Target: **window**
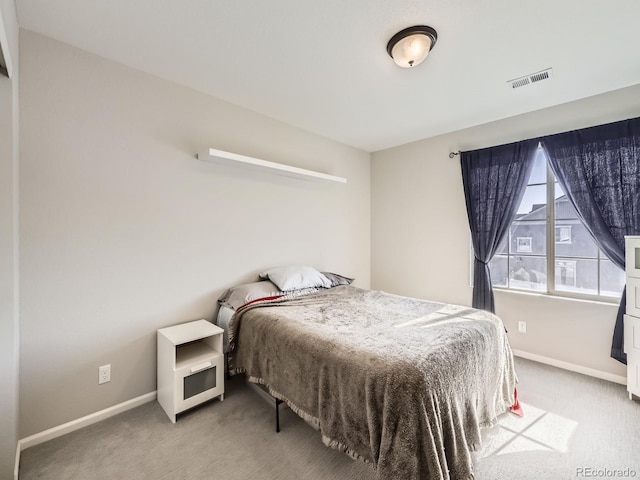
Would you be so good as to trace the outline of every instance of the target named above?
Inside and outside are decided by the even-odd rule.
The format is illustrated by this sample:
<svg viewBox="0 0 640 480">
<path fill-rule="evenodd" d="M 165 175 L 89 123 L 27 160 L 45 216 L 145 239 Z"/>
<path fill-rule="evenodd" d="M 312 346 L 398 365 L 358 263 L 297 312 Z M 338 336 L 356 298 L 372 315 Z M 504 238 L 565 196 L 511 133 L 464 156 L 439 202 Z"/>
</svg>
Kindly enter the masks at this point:
<svg viewBox="0 0 640 480">
<path fill-rule="evenodd" d="M 625 281 L 623 271 L 616 267 L 596 245 L 549 168 L 544 150 L 540 148 L 537 153 L 532 173 L 516 216 L 506 236 L 490 264 L 493 287 L 542 292 L 557 295 L 603 299 L 620 297 Z"/>
<path fill-rule="evenodd" d="M 571 243 L 571 226 L 563 225 L 557 225 L 555 228 L 555 244 L 566 244 Z"/>
<path fill-rule="evenodd" d="M 517 252 L 532 252 L 532 237 L 517 237 Z"/>
</svg>

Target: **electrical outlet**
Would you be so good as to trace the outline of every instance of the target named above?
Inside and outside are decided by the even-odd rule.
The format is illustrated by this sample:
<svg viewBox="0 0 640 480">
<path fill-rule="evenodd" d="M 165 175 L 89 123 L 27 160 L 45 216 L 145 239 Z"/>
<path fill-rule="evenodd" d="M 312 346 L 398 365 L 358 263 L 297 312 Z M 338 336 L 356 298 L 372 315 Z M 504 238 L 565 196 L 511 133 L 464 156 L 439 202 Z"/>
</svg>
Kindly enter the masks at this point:
<svg viewBox="0 0 640 480">
<path fill-rule="evenodd" d="M 521 333 L 526 333 L 526 322 L 524 321 L 519 321 L 518 324 L 518 331 Z"/>
<path fill-rule="evenodd" d="M 111 366 L 109 363 L 108 365 L 100 366 L 99 369 L 99 377 L 98 384 L 103 384 L 109 382 L 110 382 L 111 372 Z"/>
</svg>

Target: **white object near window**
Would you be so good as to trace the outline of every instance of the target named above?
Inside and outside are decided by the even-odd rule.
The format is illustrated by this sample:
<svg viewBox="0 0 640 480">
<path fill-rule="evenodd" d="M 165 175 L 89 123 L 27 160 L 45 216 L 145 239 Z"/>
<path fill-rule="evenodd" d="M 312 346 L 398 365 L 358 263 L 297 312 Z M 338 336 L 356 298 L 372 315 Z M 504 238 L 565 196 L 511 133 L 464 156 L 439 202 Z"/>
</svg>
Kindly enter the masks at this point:
<svg viewBox="0 0 640 480">
<path fill-rule="evenodd" d="M 624 351 L 627 356 L 627 387 L 629 394 L 629 398 L 632 399 L 633 395 L 640 396 L 640 236 L 627 236 L 625 240 L 627 294 L 626 301 L 626 315 L 624 315 Z"/>
</svg>

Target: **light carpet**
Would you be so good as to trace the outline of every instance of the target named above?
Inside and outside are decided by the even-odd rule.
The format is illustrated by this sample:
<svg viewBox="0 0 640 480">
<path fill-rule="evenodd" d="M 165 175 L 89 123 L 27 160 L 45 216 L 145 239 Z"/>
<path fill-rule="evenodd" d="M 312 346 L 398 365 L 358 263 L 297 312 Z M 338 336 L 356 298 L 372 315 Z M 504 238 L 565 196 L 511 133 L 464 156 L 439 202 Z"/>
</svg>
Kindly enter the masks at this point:
<svg viewBox="0 0 640 480">
<path fill-rule="evenodd" d="M 93 480 L 136 479 L 198 480 L 202 479 L 329 480 L 372 480 L 376 477 L 371 467 L 324 446 L 318 433 L 288 409 L 281 410 L 281 433 L 275 433 L 274 408 L 245 385 L 242 378 L 235 377 L 227 381 L 225 401 L 215 400 L 180 415 L 176 424 L 172 424 L 157 402 L 150 403 L 96 424 L 26 450 L 21 455 L 20 480 L 61 480 L 82 479 Z M 520 382 L 518 388 L 525 415 L 521 418 L 511 414 L 501 415 L 499 426 L 486 433 L 482 451 L 477 454 L 476 479 L 557 480 L 587 478 L 640 478 L 640 401 L 630 401 L 623 386 L 517 358 L 516 366 Z"/>
</svg>

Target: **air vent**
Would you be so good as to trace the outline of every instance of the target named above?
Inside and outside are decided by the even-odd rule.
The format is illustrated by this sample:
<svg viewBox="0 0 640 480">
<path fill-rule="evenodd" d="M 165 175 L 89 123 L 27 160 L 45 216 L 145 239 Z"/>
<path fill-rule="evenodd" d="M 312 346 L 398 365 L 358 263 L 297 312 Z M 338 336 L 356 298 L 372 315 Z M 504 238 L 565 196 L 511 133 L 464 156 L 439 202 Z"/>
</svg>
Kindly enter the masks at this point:
<svg viewBox="0 0 640 480">
<path fill-rule="evenodd" d="M 551 67 L 542 71 L 531 74 L 508 81 L 507 84 L 513 89 L 522 87 L 553 78 L 553 71 Z"/>
</svg>

